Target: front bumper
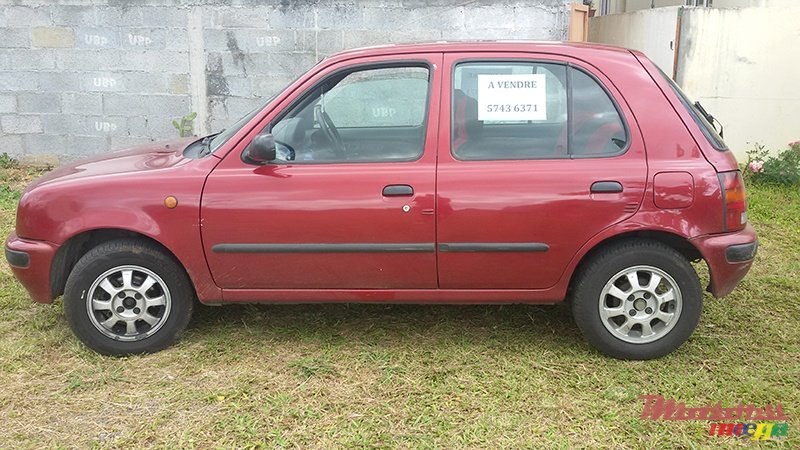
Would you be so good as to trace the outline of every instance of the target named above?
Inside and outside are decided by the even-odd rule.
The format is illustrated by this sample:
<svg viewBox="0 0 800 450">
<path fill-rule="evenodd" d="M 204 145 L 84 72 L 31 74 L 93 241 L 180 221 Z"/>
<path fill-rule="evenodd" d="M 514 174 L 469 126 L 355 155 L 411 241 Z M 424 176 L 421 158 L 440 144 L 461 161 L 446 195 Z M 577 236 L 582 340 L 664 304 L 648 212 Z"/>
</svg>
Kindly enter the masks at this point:
<svg viewBox="0 0 800 450">
<path fill-rule="evenodd" d="M 745 276 L 751 267 L 758 248 L 757 235 L 751 225 L 747 224 L 745 228 L 739 231 L 730 233 L 700 236 L 690 240 L 700 252 L 708 265 L 710 273 L 710 282 L 708 290 L 716 297 L 723 297 L 729 294 Z"/>
<path fill-rule="evenodd" d="M 30 240 L 17 237 L 13 232 L 8 238 L 5 245 L 5 252 L 6 258 L 16 278 L 26 289 L 34 301 L 41 303 L 52 303 L 53 298 L 50 280 L 51 267 L 53 259 L 59 246 L 50 242 Z"/>
</svg>

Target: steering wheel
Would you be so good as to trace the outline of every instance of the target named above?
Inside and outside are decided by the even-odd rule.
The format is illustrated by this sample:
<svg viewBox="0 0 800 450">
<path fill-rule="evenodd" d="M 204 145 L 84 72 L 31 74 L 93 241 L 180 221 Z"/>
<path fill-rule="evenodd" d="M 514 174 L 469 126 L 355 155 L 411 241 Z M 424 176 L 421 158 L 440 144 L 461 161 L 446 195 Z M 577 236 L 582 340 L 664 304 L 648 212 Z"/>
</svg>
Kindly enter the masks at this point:
<svg viewBox="0 0 800 450">
<path fill-rule="evenodd" d="M 345 149 L 343 141 L 335 125 L 329 115 L 325 111 L 320 109 L 319 111 L 320 125 L 322 131 L 330 141 L 332 144 L 334 152 L 340 159 L 345 159 Z"/>
</svg>

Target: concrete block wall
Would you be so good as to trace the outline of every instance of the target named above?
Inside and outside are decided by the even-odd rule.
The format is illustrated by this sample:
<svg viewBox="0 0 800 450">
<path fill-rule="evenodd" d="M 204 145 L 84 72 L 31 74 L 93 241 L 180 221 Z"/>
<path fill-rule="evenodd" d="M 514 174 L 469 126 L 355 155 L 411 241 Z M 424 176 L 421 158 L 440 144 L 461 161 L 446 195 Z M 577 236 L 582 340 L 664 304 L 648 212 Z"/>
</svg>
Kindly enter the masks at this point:
<svg viewBox="0 0 800 450">
<path fill-rule="evenodd" d="M 376 44 L 433 40 L 484 39 L 517 39 L 560 40 L 566 38 L 569 0 L 488 1 L 434 0 L 292 0 L 270 1 L 248 0 L 16 0 L 9 5 L 0 5 L 0 151 L 24 159 L 56 158 L 64 161 L 178 135 L 170 121 L 193 111 L 199 113 L 194 125 L 197 135 L 220 130 L 266 100 L 322 58 L 343 49 Z"/>
<path fill-rule="evenodd" d="M 746 160 L 748 151 L 760 144 L 775 155 L 788 148 L 788 143 L 800 139 L 800 129 L 797 124 L 800 113 L 800 95 L 796 92 L 800 61 L 795 55 L 800 44 L 800 2 L 782 5 L 780 0 L 763 1 L 768 5 L 742 8 L 717 8 L 717 0 L 714 7 L 666 8 L 645 9 L 631 13 L 601 16 L 590 19 L 589 41 L 622 46 L 642 51 L 668 75 L 676 74 L 675 80 L 692 100 L 699 101 L 724 127 L 725 142 L 740 162 Z M 676 45 L 676 26 L 680 22 L 680 42 Z"/>
</svg>

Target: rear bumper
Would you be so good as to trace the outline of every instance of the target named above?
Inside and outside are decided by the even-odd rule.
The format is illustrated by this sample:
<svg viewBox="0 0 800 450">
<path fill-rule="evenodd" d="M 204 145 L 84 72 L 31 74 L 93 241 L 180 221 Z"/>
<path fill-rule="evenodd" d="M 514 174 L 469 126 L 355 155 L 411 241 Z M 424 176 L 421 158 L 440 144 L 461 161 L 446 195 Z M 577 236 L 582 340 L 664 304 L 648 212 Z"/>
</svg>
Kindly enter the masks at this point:
<svg viewBox="0 0 800 450">
<path fill-rule="evenodd" d="M 746 275 L 752 265 L 758 246 L 757 234 L 749 223 L 744 229 L 731 233 L 701 236 L 690 240 L 698 248 L 709 267 L 711 281 L 708 290 L 716 297 L 722 297 L 728 295 Z"/>
<path fill-rule="evenodd" d="M 749 243 L 732 245 L 726 248 L 726 261 L 729 263 L 735 263 L 753 260 L 756 254 L 758 246 L 758 241 L 754 241 Z"/>
<path fill-rule="evenodd" d="M 16 278 L 26 289 L 34 301 L 41 303 L 51 303 L 53 299 L 50 281 L 50 272 L 53 259 L 58 248 L 56 244 L 44 241 L 37 241 L 20 238 L 13 232 L 7 240 L 5 246 L 5 252 L 6 258 Z"/>
</svg>

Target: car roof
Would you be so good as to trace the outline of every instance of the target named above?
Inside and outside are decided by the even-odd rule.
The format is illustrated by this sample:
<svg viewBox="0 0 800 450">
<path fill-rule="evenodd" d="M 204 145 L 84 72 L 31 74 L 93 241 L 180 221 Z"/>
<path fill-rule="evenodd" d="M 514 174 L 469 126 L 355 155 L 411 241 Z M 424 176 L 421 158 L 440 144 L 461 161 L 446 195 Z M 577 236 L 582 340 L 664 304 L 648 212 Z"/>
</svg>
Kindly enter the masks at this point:
<svg viewBox="0 0 800 450">
<path fill-rule="evenodd" d="M 602 44 L 582 42 L 507 40 L 475 40 L 473 41 L 437 41 L 401 44 L 388 44 L 363 47 L 346 50 L 330 56 L 330 58 L 343 59 L 358 56 L 376 56 L 412 53 L 491 52 L 539 52 L 565 54 L 584 53 L 588 50 L 596 54 L 600 52 L 615 53 L 627 53 L 631 51 L 624 48 Z"/>
</svg>

